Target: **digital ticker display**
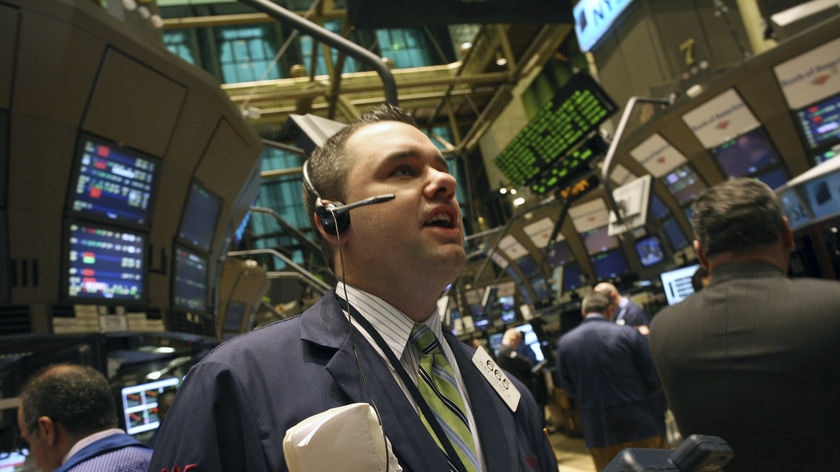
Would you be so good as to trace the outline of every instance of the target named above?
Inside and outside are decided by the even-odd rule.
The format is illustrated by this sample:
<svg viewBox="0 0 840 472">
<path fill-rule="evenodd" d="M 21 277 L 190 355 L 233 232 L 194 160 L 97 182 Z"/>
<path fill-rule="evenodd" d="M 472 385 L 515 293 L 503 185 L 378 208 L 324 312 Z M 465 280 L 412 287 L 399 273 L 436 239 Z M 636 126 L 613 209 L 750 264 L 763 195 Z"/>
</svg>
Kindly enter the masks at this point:
<svg viewBox="0 0 840 472">
<path fill-rule="evenodd" d="M 77 161 L 77 172 L 71 199 L 71 209 L 78 214 L 115 222 L 147 226 L 148 222 L 152 197 L 158 166 L 157 160 L 142 154 L 92 136 L 82 135 Z"/>
<path fill-rule="evenodd" d="M 581 164 L 594 157 L 595 153 L 582 149 L 578 154 L 569 152 L 586 140 L 597 127 L 617 111 L 618 107 L 590 75 L 584 73 L 580 73 L 573 76 L 553 98 L 544 105 L 536 115 L 511 141 L 493 162 L 514 186 L 530 186 L 538 181 L 542 182 L 536 190 L 543 189 L 543 193 L 554 183 L 561 184 L 565 175 L 561 175 L 564 169 L 581 168 Z M 542 176 L 543 172 L 551 168 L 559 169 L 556 175 Z M 569 160 L 568 164 L 558 161 Z"/>
<path fill-rule="evenodd" d="M 104 301 L 108 300 L 139 301 L 144 297 L 144 282 L 145 276 L 144 259 L 145 243 L 142 234 L 90 225 L 72 223 L 68 227 L 67 273 L 68 277 L 66 289 L 68 297 Z"/>
</svg>

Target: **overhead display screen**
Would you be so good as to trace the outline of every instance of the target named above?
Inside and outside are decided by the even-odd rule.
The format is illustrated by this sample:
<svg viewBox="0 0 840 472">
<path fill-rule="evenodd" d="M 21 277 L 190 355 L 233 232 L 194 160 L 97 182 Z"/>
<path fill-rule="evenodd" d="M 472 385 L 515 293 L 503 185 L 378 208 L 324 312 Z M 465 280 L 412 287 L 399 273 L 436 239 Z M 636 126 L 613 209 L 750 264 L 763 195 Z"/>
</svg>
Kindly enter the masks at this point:
<svg viewBox="0 0 840 472">
<path fill-rule="evenodd" d="M 617 111 L 618 107 L 593 78 L 583 72 L 573 76 L 552 99 L 547 102 L 495 159 L 494 163 L 513 185 L 522 187 L 532 183 L 549 167 L 569 168 L 574 166 L 557 163 L 561 159 L 584 160 L 594 156 L 586 152 L 577 156 L 566 155 L 576 146 L 586 140 L 597 127 Z"/>
<path fill-rule="evenodd" d="M 705 184 L 690 164 L 684 164 L 666 175 L 661 179 L 672 196 L 677 200 L 678 204 L 683 205 L 696 199 L 707 187 Z"/>
<path fill-rule="evenodd" d="M 66 295 L 71 298 L 104 301 L 141 301 L 144 296 L 145 267 L 144 262 L 145 241 L 143 235 L 132 232 L 78 223 L 70 223 L 67 228 L 68 249 L 66 255 L 67 273 Z"/>
<path fill-rule="evenodd" d="M 207 258 L 201 255 L 180 247 L 175 247 L 175 263 L 173 277 L 173 305 L 178 308 L 200 312 L 206 310 L 208 297 L 208 278 L 209 272 Z"/>
<path fill-rule="evenodd" d="M 799 125 L 802 132 L 810 149 L 814 150 L 840 143 L 840 95 L 836 95 L 827 99 L 823 100 L 796 112 Z"/>
<path fill-rule="evenodd" d="M 133 225 L 148 226 L 151 202 L 159 166 L 157 159 L 89 135 L 81 134 L 77 155 L 77 164 L 74 183 L 69 201 L 70 210 L 80 216 Z"/>
<path fill-rule="evenodd" d="M 212 242 L 222 205 L 222 199 L 210 192 L 198 183 L 192 182 L 180 224 L 178 236 L 180 241 L 204 251 L 209 251 Z"/>
<path fill-rule="evenodd" d="M 777 154 L 763 128 L 759 127 L 735 137 L 710 150 L 727 177 L 740 177 L 753 174 L 779 161 Z"/>
</svg>

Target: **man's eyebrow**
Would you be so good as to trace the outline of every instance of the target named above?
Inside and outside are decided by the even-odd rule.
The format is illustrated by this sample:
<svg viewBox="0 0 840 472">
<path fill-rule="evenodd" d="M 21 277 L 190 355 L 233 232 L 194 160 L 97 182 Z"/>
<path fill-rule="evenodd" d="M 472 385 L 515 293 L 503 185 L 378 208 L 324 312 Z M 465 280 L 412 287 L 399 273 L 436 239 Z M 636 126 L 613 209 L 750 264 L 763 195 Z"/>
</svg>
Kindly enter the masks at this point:
<svg viewBox="0 0 840 472">
<path fill-rule="evenodd" d="M 417 151 L 413 150 L 406 150 L 404 151 L 398 151 L 387 156 L 383 161 L 383 165 L 390 165 L 395 164 L 401 161 L 412 160 L 419 160 L 421 157 Z M 435 162 L 442 168 L 449 172 L 449 165 L 443 156 L 444 155 L 438 153 L 435 158 Z"/>
</svg>

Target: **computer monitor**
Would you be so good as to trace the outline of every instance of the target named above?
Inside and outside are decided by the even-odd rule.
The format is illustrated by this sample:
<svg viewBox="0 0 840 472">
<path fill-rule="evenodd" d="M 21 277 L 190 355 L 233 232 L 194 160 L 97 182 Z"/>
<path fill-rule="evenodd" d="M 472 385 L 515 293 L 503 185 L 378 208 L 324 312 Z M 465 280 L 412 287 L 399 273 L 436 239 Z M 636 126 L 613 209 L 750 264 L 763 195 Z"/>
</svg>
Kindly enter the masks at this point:
<svg viewBox="0 0 840 472">
<path fill-rule="evenodd" d="M 210 250 L 223 203 L 221 197 L 212 193 L 197 181 L 192 181 L 180 221 L 178 233 L 178 240 L 182 243 L 186 244 L 206 252 Z"/>
<path fill-rule="evenodd" d="M 157 429 L 161 423 L 158 414 L 158 397 L 166 391 L 177 391 L 180 381 L 178 377 L 167 378 L 131 386 L 121 387 L 120 393 L 123 415 L 122 420 L 127 434 L 133 435 Z"/>
<path fill-rule="evenodd" d="M 707 187 L 706 185 L 695 171 L 691 165 L 686 163 L 678 167 L 661 178 L 662 183 L 664 184 L 669 192 L 677 201 L 679 205 L 683 205 L 696 199 Z"/>
<path fill-rule="evenodd" d="M 754 174 L 778 162 L 779 158 L 777 153 L 764 129 L 759 126 L 719 145 L 710 150 L 713 156 L 727 177 L 740 177 Z"/>
<path fill-rule="evenodd" d="M 532 257 L 528 254 L 526 254 L 517 259 L 516 260 L 516 264 L 526 279 L 534 276 L 540 273 L 539 267 Z"/>
<path fill-rule="evenodd" d="M 617 248 L 619 245 L 619 239 L 615 236 L 610 236 L 608 233 L 608 226 L 604 226 L 592 229 L 583 233 L 582 238 L 588 254 L 589 256 Z"/>
<path fill-rule="evenodd" d="M 569 262 L 573 261 L 574 257 L 568 243 L 565 239 L 560 241 L 555 241 L 550 245 L 545 257 L 546 261 L 552 269 Z"/>
<path fill-rule="evenodd" d="M 114 302 L 142 302 L 146 295 L 146 236 L 142 233 L 111 227 L 83 222 L 71 222 L 66 225 L 64 238 L 65 244 L 63 293 L 69 301 L 97 303 Z"/>
<path fill-rule="evenodd" d="M 594 272 L 597 279 L 603 281 L 616 278 L 626 274 L 630 271 L 626 258 L 620 249 L 613 250 L 598 254 L 591 257 Z"/>
<path fill-rule="evenodd" d="M 501 312 L 500 319 L 503 324 L 508 324 L 514 322 L 516 319 L 516 314 L 515 297 L 511 295 L 505 296 L 500 296 L 498 301 L 501 307 Z"/>
<path fill-rule="evenodd" d="M 583 283 L 581 280 L 582 272 L 579 265 L 576 263 L 568 263 L 563 266 L 563 274 L 562 289 L 564 293 L 581 287 Z"/>
<path fill-rule="evenodd" d="M 649 235 L 639 239 L 635 243 L 635 248 L 641 262 L 644 267 L 648 267 L 653 266 L 662 262 L 665 260 L 665 254 L 660 240 L 657 235 Z"/>
<path fill-rule="evenodd" d="M 840 171 L 835 171 L 810 180 L 801 185 L 809 207 L 815 219 L 819 219 L 836 216 L 840 213 Z"/>
<path fill-rule="evenodd" d="M 209 294 L 208 284 L 209 274 L 209 269 L 207 257 L 189 249 L 174 245 L 174 259 L 172 295 L 173 307 L 192 312 L 203 312 L 207 310 Z"/>
<path fill-rule="evenodd" d="M 688 296 L 694 293 L 694 289 L 692 283 L 692 277 L 699 266 L 699 264 L 689 266 L 664 272 L 660 276 L 668 304 L 671 305 L 678 303 Z"/>
<path fill-rule="evenodd" d="M 840 143 L 840 94 L 824 99 L 796 111 L 797 123 L 809 149 L 814 151 L 829 148 L 836 144 Z"/>
<path fill-rule="evenodd" d="M 545 359 L 541 346 L 541 342 L 533 328 L 533 325 L 526 323 L 515 328 L 523 334 L 522 344 L 528 346 L 537 362 L 543 362 Z"/>
<path fill-rule="evenodd" d="M 552 298 L 552 294 L 548 284 L 546 280 L 543 276 L 538 276 L 530 279 L 529 283 L 534 293 L 534 303 L 538 303 L 550 301 Z"/>
<path fill-rule="evenodd" d="M 689 242 L 687 238 L 677 222 L 674 218 L 667 218 L 661 222 L 662 228 L 669 240 L 674 251 L 679 251 L 689 246 Z"/>
<path fill-rule="evenodd" d="M 145 228 L 149 226 L 149 219 L 159 168 L 159 159 L 146 154 L 85 133 L 80 133 L 75 159 L 75 165 L 70 195 L 67 200 L 70 213 L 78 217 L 117 224 L 123 224 Z"/>
</svg>

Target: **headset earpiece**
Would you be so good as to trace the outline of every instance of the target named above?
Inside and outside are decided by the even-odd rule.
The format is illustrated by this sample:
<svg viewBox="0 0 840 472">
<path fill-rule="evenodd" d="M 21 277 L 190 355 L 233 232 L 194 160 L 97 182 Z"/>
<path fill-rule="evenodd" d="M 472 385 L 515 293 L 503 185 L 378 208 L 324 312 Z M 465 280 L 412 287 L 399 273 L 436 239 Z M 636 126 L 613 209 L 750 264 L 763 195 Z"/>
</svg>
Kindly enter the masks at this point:
<svg viewBox="0 0 840 472">
<path fill-rule="evenodd" d="M 324 205 L 321 197 L 310 180 L 308 172 L 308 160 L 304 162 L 302 169 L 302 179 L 306 190 L 310 197 L 315 199 L 315 212 L 318 219 L 325 232 L 336 236 L 346 231 L 350 224 L 350 216 L 348 211 L 338 211 L 345 205 L 340 202 L 335 202 Z"/>
<path fill-rule="evenodd" d="M 324 206 L 319 197 L 316 202 L 315 212 L 325 232 L 334 235 L 338 235 L 346 231 L 350 224 L 350 216 L 349 212 L 336 211 L 344 205 L 340 202 L 335 202 Z"/>
</svg>

